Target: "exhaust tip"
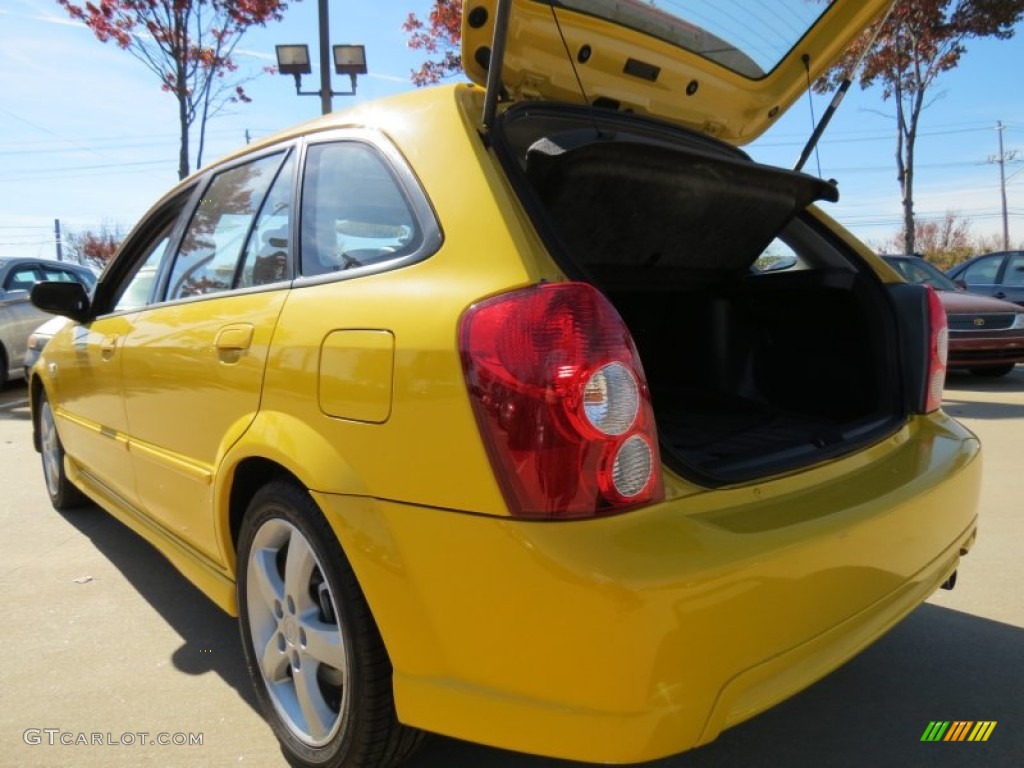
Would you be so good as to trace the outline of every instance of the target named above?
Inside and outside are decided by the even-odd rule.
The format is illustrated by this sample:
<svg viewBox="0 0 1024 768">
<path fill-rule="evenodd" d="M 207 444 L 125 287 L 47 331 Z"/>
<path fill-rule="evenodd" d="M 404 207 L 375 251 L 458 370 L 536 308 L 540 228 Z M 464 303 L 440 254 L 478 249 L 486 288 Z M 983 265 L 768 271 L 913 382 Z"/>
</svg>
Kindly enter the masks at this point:
<svg viewBox="0 0 1024 768">
<path fill-rule="evenodd" d="M 955 569 L 952 574 L 948 578 L 941 586 L 942 589 L 947 590 L 953 590 L 956 584 L 957 578 L 957 572 Z"/>
</svg>

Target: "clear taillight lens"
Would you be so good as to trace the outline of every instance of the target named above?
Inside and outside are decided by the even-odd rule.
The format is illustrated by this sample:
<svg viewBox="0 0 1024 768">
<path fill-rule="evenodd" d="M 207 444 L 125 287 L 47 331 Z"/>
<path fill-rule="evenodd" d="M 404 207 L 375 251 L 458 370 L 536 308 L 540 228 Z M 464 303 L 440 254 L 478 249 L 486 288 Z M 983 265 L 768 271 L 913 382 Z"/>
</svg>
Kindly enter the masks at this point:
<svg viewBox="0 0 1024 768">
<path fill-rule="evenodd" d="M 931 286 L 926 286 L 928 298 L 929 332 L 929 365 L 924 412 L 932 412 L 941 407 L 944 384 L 947 370 L 948 350 L 948 332 L 947 317 L 939 296 Z"/>
<path fill-rule="evenodd" d="M 589 284 L 561 283 L 534 287 L 498 296 L 470 307 L 462 319 L 460 330 L 461 355 L 471 400 L 484 443 L 512 514 L 520 516 L 551 518 L 587 517 L 619 511 L 662 498 L 662 484 L 655 425 L 643 369 L 627 328 L 607 299 Z"/>
<path fill-rule="evenodd" d="M 599 432 L 604 435 L 622 435 L 634 424 L 639 410 L 640 400 L 639 387 L 631 371 L 619 361 L 604 366 L 591 374 L 584 385 L 583 402 L 584 413 L 589 423 Z"/>
</svg>

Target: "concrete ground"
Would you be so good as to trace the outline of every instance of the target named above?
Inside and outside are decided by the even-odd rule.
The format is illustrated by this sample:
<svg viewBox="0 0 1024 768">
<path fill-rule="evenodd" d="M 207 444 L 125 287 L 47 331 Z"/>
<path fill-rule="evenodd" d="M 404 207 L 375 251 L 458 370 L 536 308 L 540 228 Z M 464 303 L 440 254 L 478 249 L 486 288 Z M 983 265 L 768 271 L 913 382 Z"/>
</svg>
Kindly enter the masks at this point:
<svg viewBox="0 0 1024 768">
<path fill-rule="evenodd" d="M 284 766 L 274 738 L 258 713 L 242 661 L 236 625 L 172 569 L 148 544 L 95 508 L 62 516 L 51 509 L 45 496 L 38 459 L 31 446 L 24 385 L 11 384 L 0 398 L 0 593 L 7 618 L 0 621 L 0 652 L 8 655 L 0 670 L 0 766 L 173 766 Z M 810 689 L 766 713 L 727 732 L 706 748 L 650 764 L 651 768 L 703 768 L 712 766 L 907 767 L 991 766 L 1016 768 L 1024 762 L 1024 365 L 1008 377 L 994 381 L 953 374 L 947 383 L 946 409 L 983 437 L 986 453 L 981 532 L 976 547 L 962 565 L 956 591 L 941 592 L 870 649 Z M 532 768 L 579 765 L 521 755 L 431 736 L 408 768 Z M 997 720 L 988 743 L 921 743 L 920 737 L 931 720 Z M 62 745 L 61 738 L 90 740 L 95 732 L 103 743 Z M 199 733 L 203 744 L 155 744 L 156 740 L 184 741 Z"/>
</svg>

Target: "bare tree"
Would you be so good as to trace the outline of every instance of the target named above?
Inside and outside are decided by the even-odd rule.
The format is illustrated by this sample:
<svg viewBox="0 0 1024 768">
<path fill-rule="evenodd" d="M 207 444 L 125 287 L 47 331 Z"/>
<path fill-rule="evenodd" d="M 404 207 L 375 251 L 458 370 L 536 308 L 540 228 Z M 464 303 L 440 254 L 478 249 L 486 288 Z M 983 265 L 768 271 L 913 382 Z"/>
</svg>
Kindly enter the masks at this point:
<svg viewBox="0 0 1024 768">
<path fill-rule="evenodd" d="M 279 0 L 106 0 L 77 4 L 68 0 L 56 0 L 71 16 L 85 23 L 101 42 L 114 42 L 141 62 L 160 79 L 162 89 L 173 94 L 177 100 L 180 133 L 178 179 L 186 178 L 190 170 L 189 131 L 198 118 L 200 131 L 197 167 L 201 164 L 206 121 L 226 104 L 250 101 L 242 86 L 244 78 L 228 78 L 239 69 L 232 56 L 239 41 L 251 26 L 265 26 L 268 21 L 281 19 L 287 4 Z"/>
<path fill-rule="evenodd" d="M 868 29 L 847 51 L 845 55 L 815 87 L 820 92 L 831 90 L 845 77 L 855 76 L 863 89 L 880 82 L 883 89 L 883 99 L 892 99 L 895 105 L 897 129 L 896 159 L 897 177 L 901 189 L 903 212 L 903 251 L 909 254 L 915 251 L 916 231 L 914 213 L 914 172 L 915 148 L 922 111 L 931 103 L 928 98 L 941 74 L 958 66 L 969 39 L 991 37 L 1006 40 L 1014 35 L 1014 27 L 1024 15 L 1024 0 L 899 0 L 883 24 L 874 47 L 867 53 L 858 71 L 852 72 L 875 33 L 875 28 Z"/>
</svg>

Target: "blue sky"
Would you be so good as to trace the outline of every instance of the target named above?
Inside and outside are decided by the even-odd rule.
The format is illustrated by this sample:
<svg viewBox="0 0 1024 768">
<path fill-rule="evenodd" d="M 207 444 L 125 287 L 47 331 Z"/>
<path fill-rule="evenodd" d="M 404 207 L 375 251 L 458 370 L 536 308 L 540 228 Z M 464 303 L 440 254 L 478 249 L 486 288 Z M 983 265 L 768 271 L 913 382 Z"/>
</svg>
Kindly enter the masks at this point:
<svg viewBox="0 0 1024 768">
<path fill-rule="evenodd" d="M 0 229 L 0 255 L 54 255 L 53 219 L 72 229 L 95 228 L 103 222 L 128 230 L 155 200 L 177 181 L 177 122 L 175 98 L 161 91 L 153 74 L 116 45 L 99 43 L 87 29 L 71 21 L 54 0 L 4 0 L 0 13 Z M 987 160 L 997 153 L 996 120 L 1003 121 L 1005 149 L 1024 151 L 1024 91 L 1018 78 L 1024 55 L 1024 32 L 1007 42 L 973 41 L 959 69 L 945 74 L 924 117 L 918 144 L 917 211 L 922 217 L 939 217 L 951 209 L 971 218 L 974 233 L 1001 233 L 998 168 Z M 820 146 L 821 175 L 839 179 L 842 200 L 827 210 L 862 238 L 876 244 L 899 229 L 899 190 L 895 180 L 893 110 L 877 91 L 862 92 L 854 86 Z M 411 89 L 408 73 L 421 61 L 420 53 L 408 50 L 401 24 L 410 10 L 424 14 L 428 0 L 380 0 L 373 2 L 331 2 L 331 43 L 365 43 L 370 73 L 359 80 L 359 102 Z M 319 99 L 295 96 L 290 77 L 263 75 L 245 86 L 253 101 L 209 122 L 207 161 L 244 145 L 246 130 L 255 138 L 319 115 Z M 316 54 L 317 2 L 292 2 L 283 22 L 249 32 L 241 44 L 240 65 L 255 72 L 272 63 L 275 43 L 308 43 Z M 807 99 L 799 101 L 763 138 L 746 149 L 758 160 L 791 167 L 811 130 Z M 1011 241 L 1024 241 L 1024 163 L 1007 165 Z M 316 70 L 303 81 L 306 90 L 318 87 Z M 815 96 L 815 112 L 820 116 L 829 99 Z M 350 97 L 336 97 L 336 110 L 355 101 Z M 813 156 L 805 170 L 818 172 Z M 348 86 L 337 77 L 337 90 Z"/>
</svg>

